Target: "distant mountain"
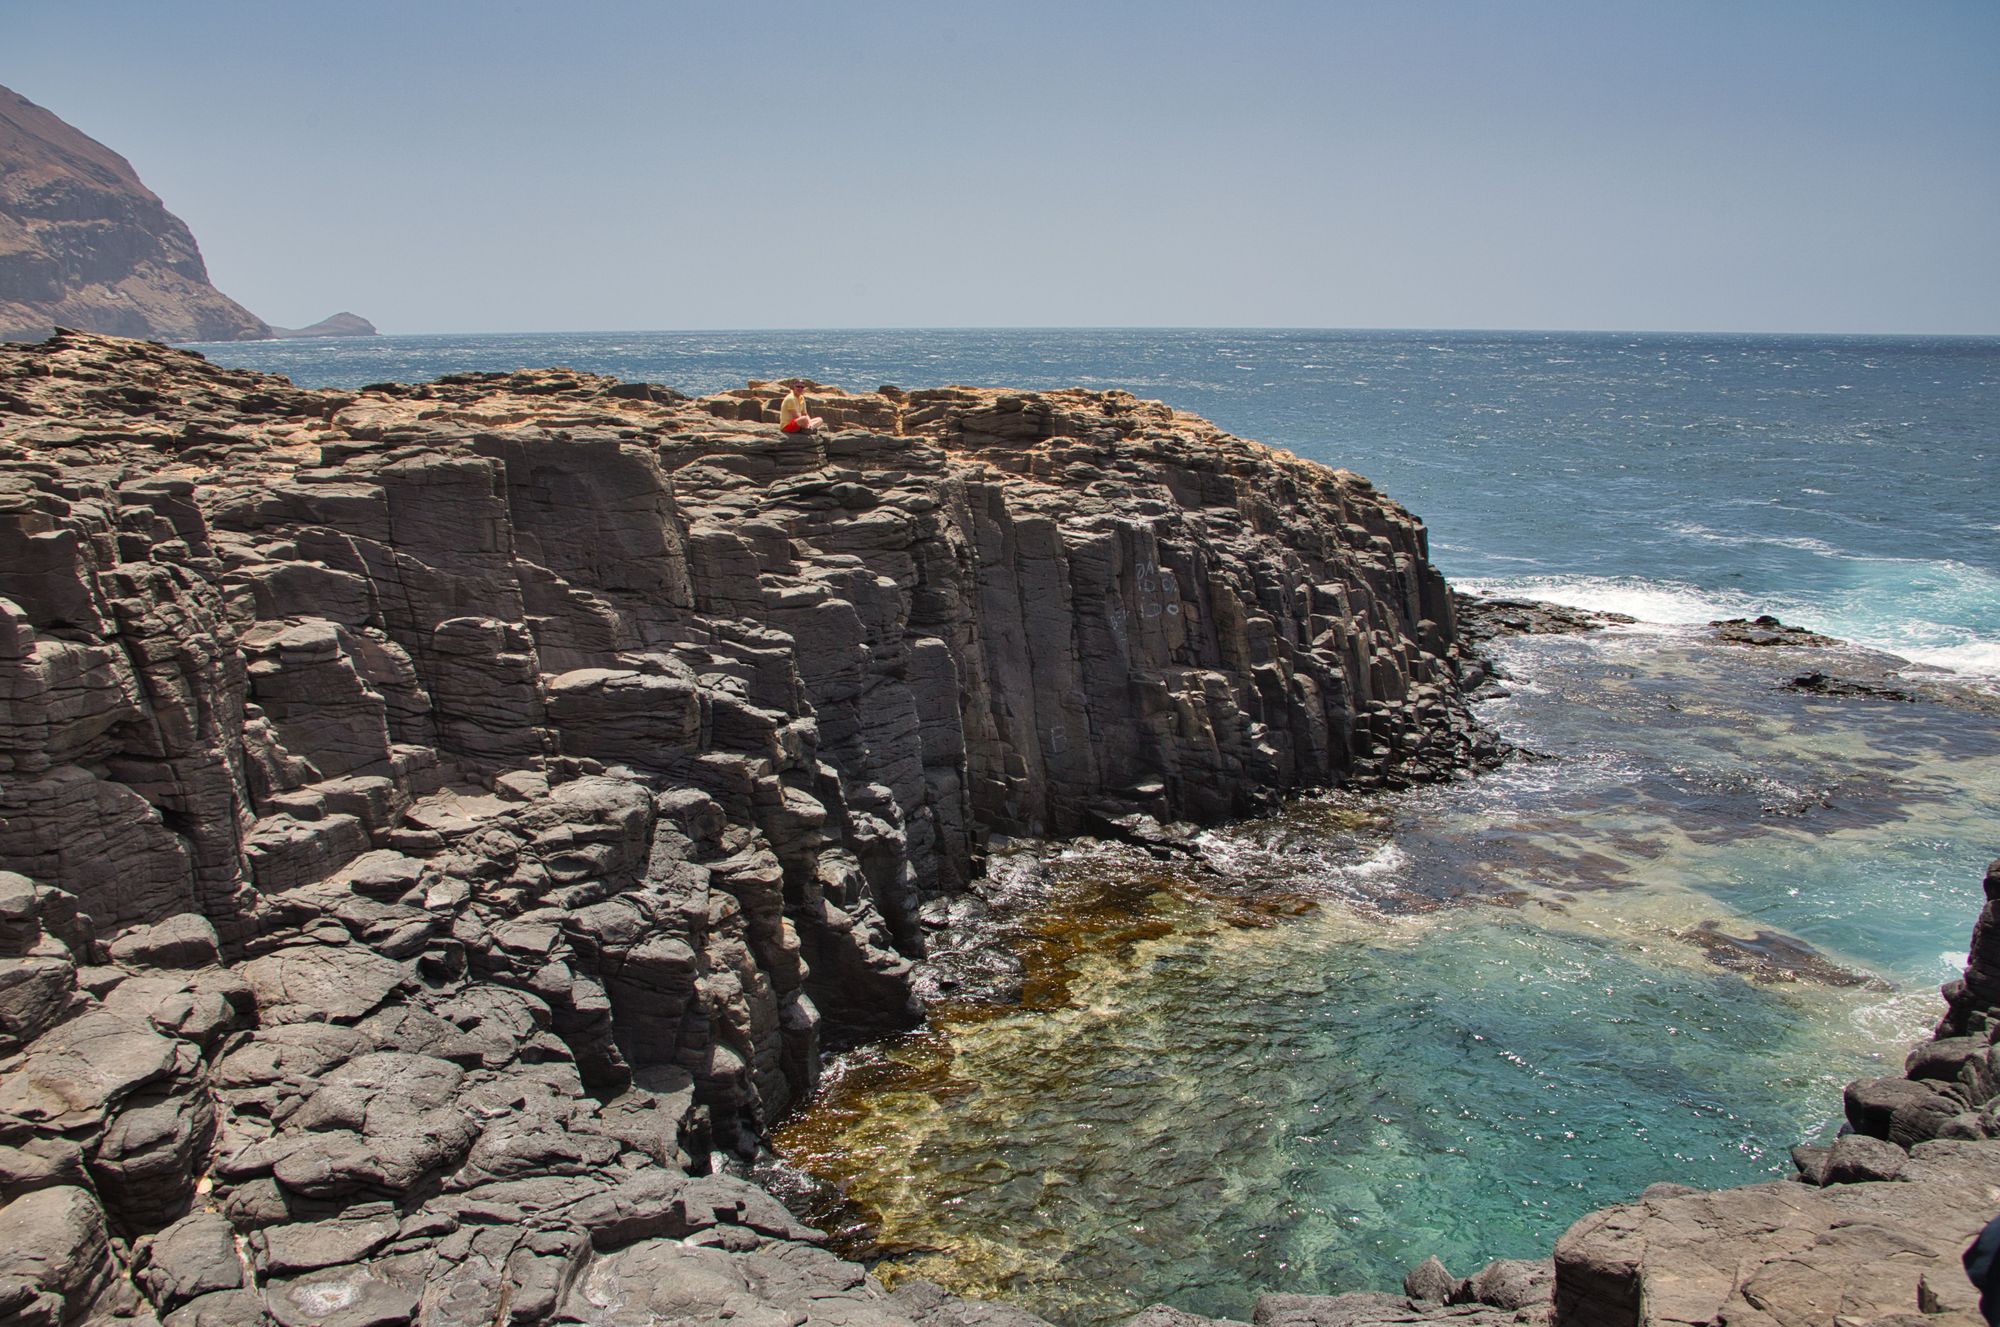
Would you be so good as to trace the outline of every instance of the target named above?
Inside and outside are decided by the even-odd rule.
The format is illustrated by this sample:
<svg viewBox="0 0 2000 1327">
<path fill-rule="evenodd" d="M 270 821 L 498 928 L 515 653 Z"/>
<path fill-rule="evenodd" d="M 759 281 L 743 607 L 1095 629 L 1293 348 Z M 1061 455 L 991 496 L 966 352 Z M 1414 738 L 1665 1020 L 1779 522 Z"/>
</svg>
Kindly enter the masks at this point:
<svg viewBox="0 0 2000 1327">
<path fill-rule="evenodd" d="M 272 326 L 270 332 L 273 337 L 290 339 L 376 336 L 379 332 L 371 322 L 353 313 L 342 311 L 304 328 L 287 328 Z"/>
<path fill-rule="evenodd" d="M 170 341 L 263 339 L 273 334 L 267 324 L 212 287 L 193 234 L 142 182 L 124 158 L 13 91 L 0 86 L 0 339 L 41 339 L 59 325 L 81 330 Z"/>
</svg>

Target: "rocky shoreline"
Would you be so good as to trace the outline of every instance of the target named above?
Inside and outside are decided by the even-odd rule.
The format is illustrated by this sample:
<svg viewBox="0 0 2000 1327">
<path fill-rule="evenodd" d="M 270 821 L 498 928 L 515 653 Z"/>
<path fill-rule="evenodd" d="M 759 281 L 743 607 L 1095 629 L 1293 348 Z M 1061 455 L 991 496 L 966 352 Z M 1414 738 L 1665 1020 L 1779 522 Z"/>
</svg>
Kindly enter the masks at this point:
<svg viewBox="0 0 2000 1327">
<path fill-rule="evenodd" d="M 1033 1327 L 1030 1314 L 913 1284 L 889 1294 L 759 1188 L 711 1169 L 711 1152 L 754 1154 L 772 1120 L 814 1088 L 822 1050 L 917 1019 L 925 958 L 978 929 L 968 902 L 992 835 L 1112 834 L 1172 854 L 1175 824 L 1253 815 L 1292 791 L 1448 779 L 1499 756 L 1464 704 L 1483 674 L 1414 518 L 1367 485 L 1121 393 L 815 392 L 823 433 L 779 433 L 774 384 L 703 398 L 561 370 L 316 392 L 149 344 L 67 334 L 0 350 L 0 1221 L 0 1322 L 307 1325 L 753 1321 Z M 1661 1192 L 1579 1223 L 1549 1266 L 1502 1264 L 1463 1281 L 1428 1266 L 1405 1297 L 1265 1297 L 1258 1322 L 1695 1321 L 1746 1293 L 1770 1321 L 1795 1321 L 1716 1250 L 1824 1251 L 1807 1289 L 1844 1284 L 1849 1317 L 1958 1322 L 1971 1292 L 1944 1274 L 1992 1170 L 1990 1050 L 2000 926 L 1984 922 L 1944 1040 L 1894 1079 L 1849 1094 L 1857 1137 L 1800 1163 L 1812 1181 L 1706 1195 Z"/>
<path fill-rule="evenodd" d="M 940 1296 L 889 1299 L 757 1188 L 707 1170 L 710 1151 L 753 1153 L 770 1121 L 813 1088 L 823 1047 L 909 1025 L 928 922 L 981 868 L 988 835 L 1126 831 L 1254 814 L 1290 791 L 1443 779 L 1498 756 L 1463 705 L 1466 653 L 1419 523 L 1356 476 L 1305 463 L 1124 393 L 815 392 L 824 432 L 781 434 L 773 384 L 703 398 L 561 370 L 316 392 L 150 344 L 73 333 L 0 349 L 0 964 L 0 1224 L 9 1234 L 0 1311 L 21 1322 L 633 1322 L 755 1313 L 942 1323 L 1007 1315 Z"/>
<path fill-rule="evenodd" d="M 1409 1271 L 1403 1293 L 1264 1294 L 1252 1314 L 1256 1326 L 1353 1327 L 1408 1323 L 1977 1323 L 1976 1298 L 1958 1258 L 2000 1201 L 2000 1115 L 1991 1038 L 2000 1015 L 2000 861 L 1986 872 L 1986 900 L 1964 976 L 1945 987 L 1946 1011 L 1931 1041 L 1909 1049 L 1902 1074 L 1848 1085 L 1841 1136 L 1827 1144 L 1797 1146 L 1790 1179 L 1711 1191 L 1669 1182 L 1654 1184 L 1633 1200 L 1587 1215 L 1541 1260 L 1502 1259 L 1459 1276 L 1435 1258 Z M 1769 931 L 1736 938 L 1709 922 L 1675 938 L 1706 950 L 1710 961 L 1760 984 L 1795 982 L 1891 990 L 1879 980 L 1840 967 L 1799 941 Z M 1885 674 L 1896 661 L 1768 621 L 1755 627 L 1770 640 L 1742 640 L 1740 623 L 1713 623 L 1699 634 L 1726 647 L 1784 651 L 1755 662 L 1763 686 L 1784 687 L 1797 650 L 1817 651 L 1844 680 Z M 1630 619 L 1556 607 L 1460 597 L 1458 615 L 1462 634 L 1485 642 L 1511 634 L 1579 633 L 1632 624 Z M 784 1189 L 795 1209 L 836 1234 L 836 1246 L 852 1258 L 896 1264 L 932 1246 L 876 1242 L 867 1208 L 823 1191 L 798 1199 Z M 1019 969 L 946 951 L 936 963 L 949 978 L 933 995 L 953 1001 L 1023 1003 Z M 1937 704 L 1976 715 L 1990 712 L 1991 696 L 1920 669 L 1905 702 Z M 1031 852 L 1029 878 L 981 882 L 977 892 L 1003 909 L 1037 905 Z M 1236 1327 L 1229 1319 L 1204 1317 L 1162 1304 L 1119 1327 Z M 809 1124 L 785 1139 L 819 1155 L 829 1149 Z M 951 1062 L 950 1052 L 916 1061 L 919 1084 Z M 1181 851 L 1169 835 L 1139 843 L 1159 857 Z M 946 1075 L 962 1093 L 974 1091 L 969 1072 L 953 1066 Z M 836 1115 L 866 1111 L 864 1099 L 835 1098 Z M 1819 694 L 1882 699 L 1861 687 Z M 1048 992 L 1036 991 L 1026 1001 L 1041 1009 Z M 907 1238 L 908 1220 L 899 1218 L 895 1238 Z"/>
</svg>

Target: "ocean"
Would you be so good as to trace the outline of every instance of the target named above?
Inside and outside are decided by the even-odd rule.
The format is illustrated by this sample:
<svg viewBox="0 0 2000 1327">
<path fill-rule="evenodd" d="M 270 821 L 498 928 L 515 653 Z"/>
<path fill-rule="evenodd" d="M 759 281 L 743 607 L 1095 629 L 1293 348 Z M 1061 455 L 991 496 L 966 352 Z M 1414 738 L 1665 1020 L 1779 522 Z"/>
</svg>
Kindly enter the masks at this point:
<svg viewBox="0 0 2000 1327">
<path fill-rule="evenodd" d="M 1427 521 L 1434 561 L 1459 586 L 1626 613 L 1639 624 L 1586 637 L 1513 638 L 1497 647 L 1511 677 L 1478 711 L 1524 753 L 1494 775 L 1381 797 L 1310 799 L 1269 820 L 1208 833 L 1208 871 L 1170 870 L 1115 848 L 1068 848 L 1034 871 L 1006 852 L 995 860 L 1038 882 L 1021 940 L 1057 996 L 1011 1012 L 944 1010 L 931 1030 L 835 1064 L 826 1098 L 779 1134 L 782 1152 L 845 1196 L 825 1215 L 890 1278 L 919 1274 L 1087 1327 L 1158 1301 L 1245 1318 L 1257 1290 L 1386 1289 L 1431 1252 L 1464 1275 L 1488 1257 L 1540 1257 L 1571 1220 L 1660 1180 L 1721 1186 L 1787 1174 L 1789 1146 L 1837 1127 L 1844 1081 L 1897 1069 L 1902 1045 L 1928 1030 L 1980 905 L 1979 872 L 2000 850 L 2000 720 L 1980 706 L 1817 696 L 1786 687 L 1799 658 L 1716 644 L 1703 623 L 1766 612 L 2000 693 L 2000 339 L 1232 330 L 622 333 L 372 339 L 198 346 L 213 359 L 326 387 L 558 364 L 705 393 L 755 378 L 806 376 L 852 389 L 950 384 L 1120 388 L 1204 415 L 1233 432 L 1364 474 Z"/>
</svg>

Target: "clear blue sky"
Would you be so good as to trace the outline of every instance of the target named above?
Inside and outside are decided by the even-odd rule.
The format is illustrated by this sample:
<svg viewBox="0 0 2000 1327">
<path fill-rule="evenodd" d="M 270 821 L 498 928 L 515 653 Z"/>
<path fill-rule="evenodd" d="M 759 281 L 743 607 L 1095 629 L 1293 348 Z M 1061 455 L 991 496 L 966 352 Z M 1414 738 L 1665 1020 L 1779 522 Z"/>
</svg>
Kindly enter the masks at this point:
<svg viewBox="0 0 2000 1327">
<path fill-rule="evenodd" d="M 1486 0 L 919 3 L 420 0 L 0 1 L 0 80 L 121 152 L 197 235 L 218 286 L 270 321 L 298 325 L 345 307 L 394 332 L 818 326 L 1215 325 L 1953 332 L 2000 333 L 2000 3 L 1821 0 Z"/>
</svg>

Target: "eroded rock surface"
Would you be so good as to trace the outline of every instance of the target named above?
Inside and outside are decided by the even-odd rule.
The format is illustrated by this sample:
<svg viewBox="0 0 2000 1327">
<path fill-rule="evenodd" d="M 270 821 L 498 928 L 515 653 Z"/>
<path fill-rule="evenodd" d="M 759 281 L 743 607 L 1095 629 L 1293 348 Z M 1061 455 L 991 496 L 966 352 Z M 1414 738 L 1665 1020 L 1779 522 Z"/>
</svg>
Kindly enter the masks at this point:
<svg viewBox="0 0 2000 1327">
<path fill-rule="evenodd" d="M 946 1326 L 1015 1313 L 930 1292 L 888 1295 L 753 1186 L 706 1172 L 710 1150 L 750 1151 L 774 1116 L 813 1089 L 824 1044 L 907 1026 L 917 1015 L 911 972 L 948 900 L 981 870 L 986 836 L 1237 817 L 1299 788 L 1443 778 L 1493 755 L 1465 714 L 1455 613 L 1413 518 L 1367 485 L 1121 393 L 815 392 L 822 434 L 781 434 L 771 387 L 692 401 L 664 388 L 559 371 L 453 377 L 427 386 L 312 392 L 157 346 L 73 334 L 0 349 L 0 1100 L 0 1219 L 35 1231 L 0 1244 L 0 1316 L 43 1323 L 641 1323 L 684 1317 Z"/>
</svg>

